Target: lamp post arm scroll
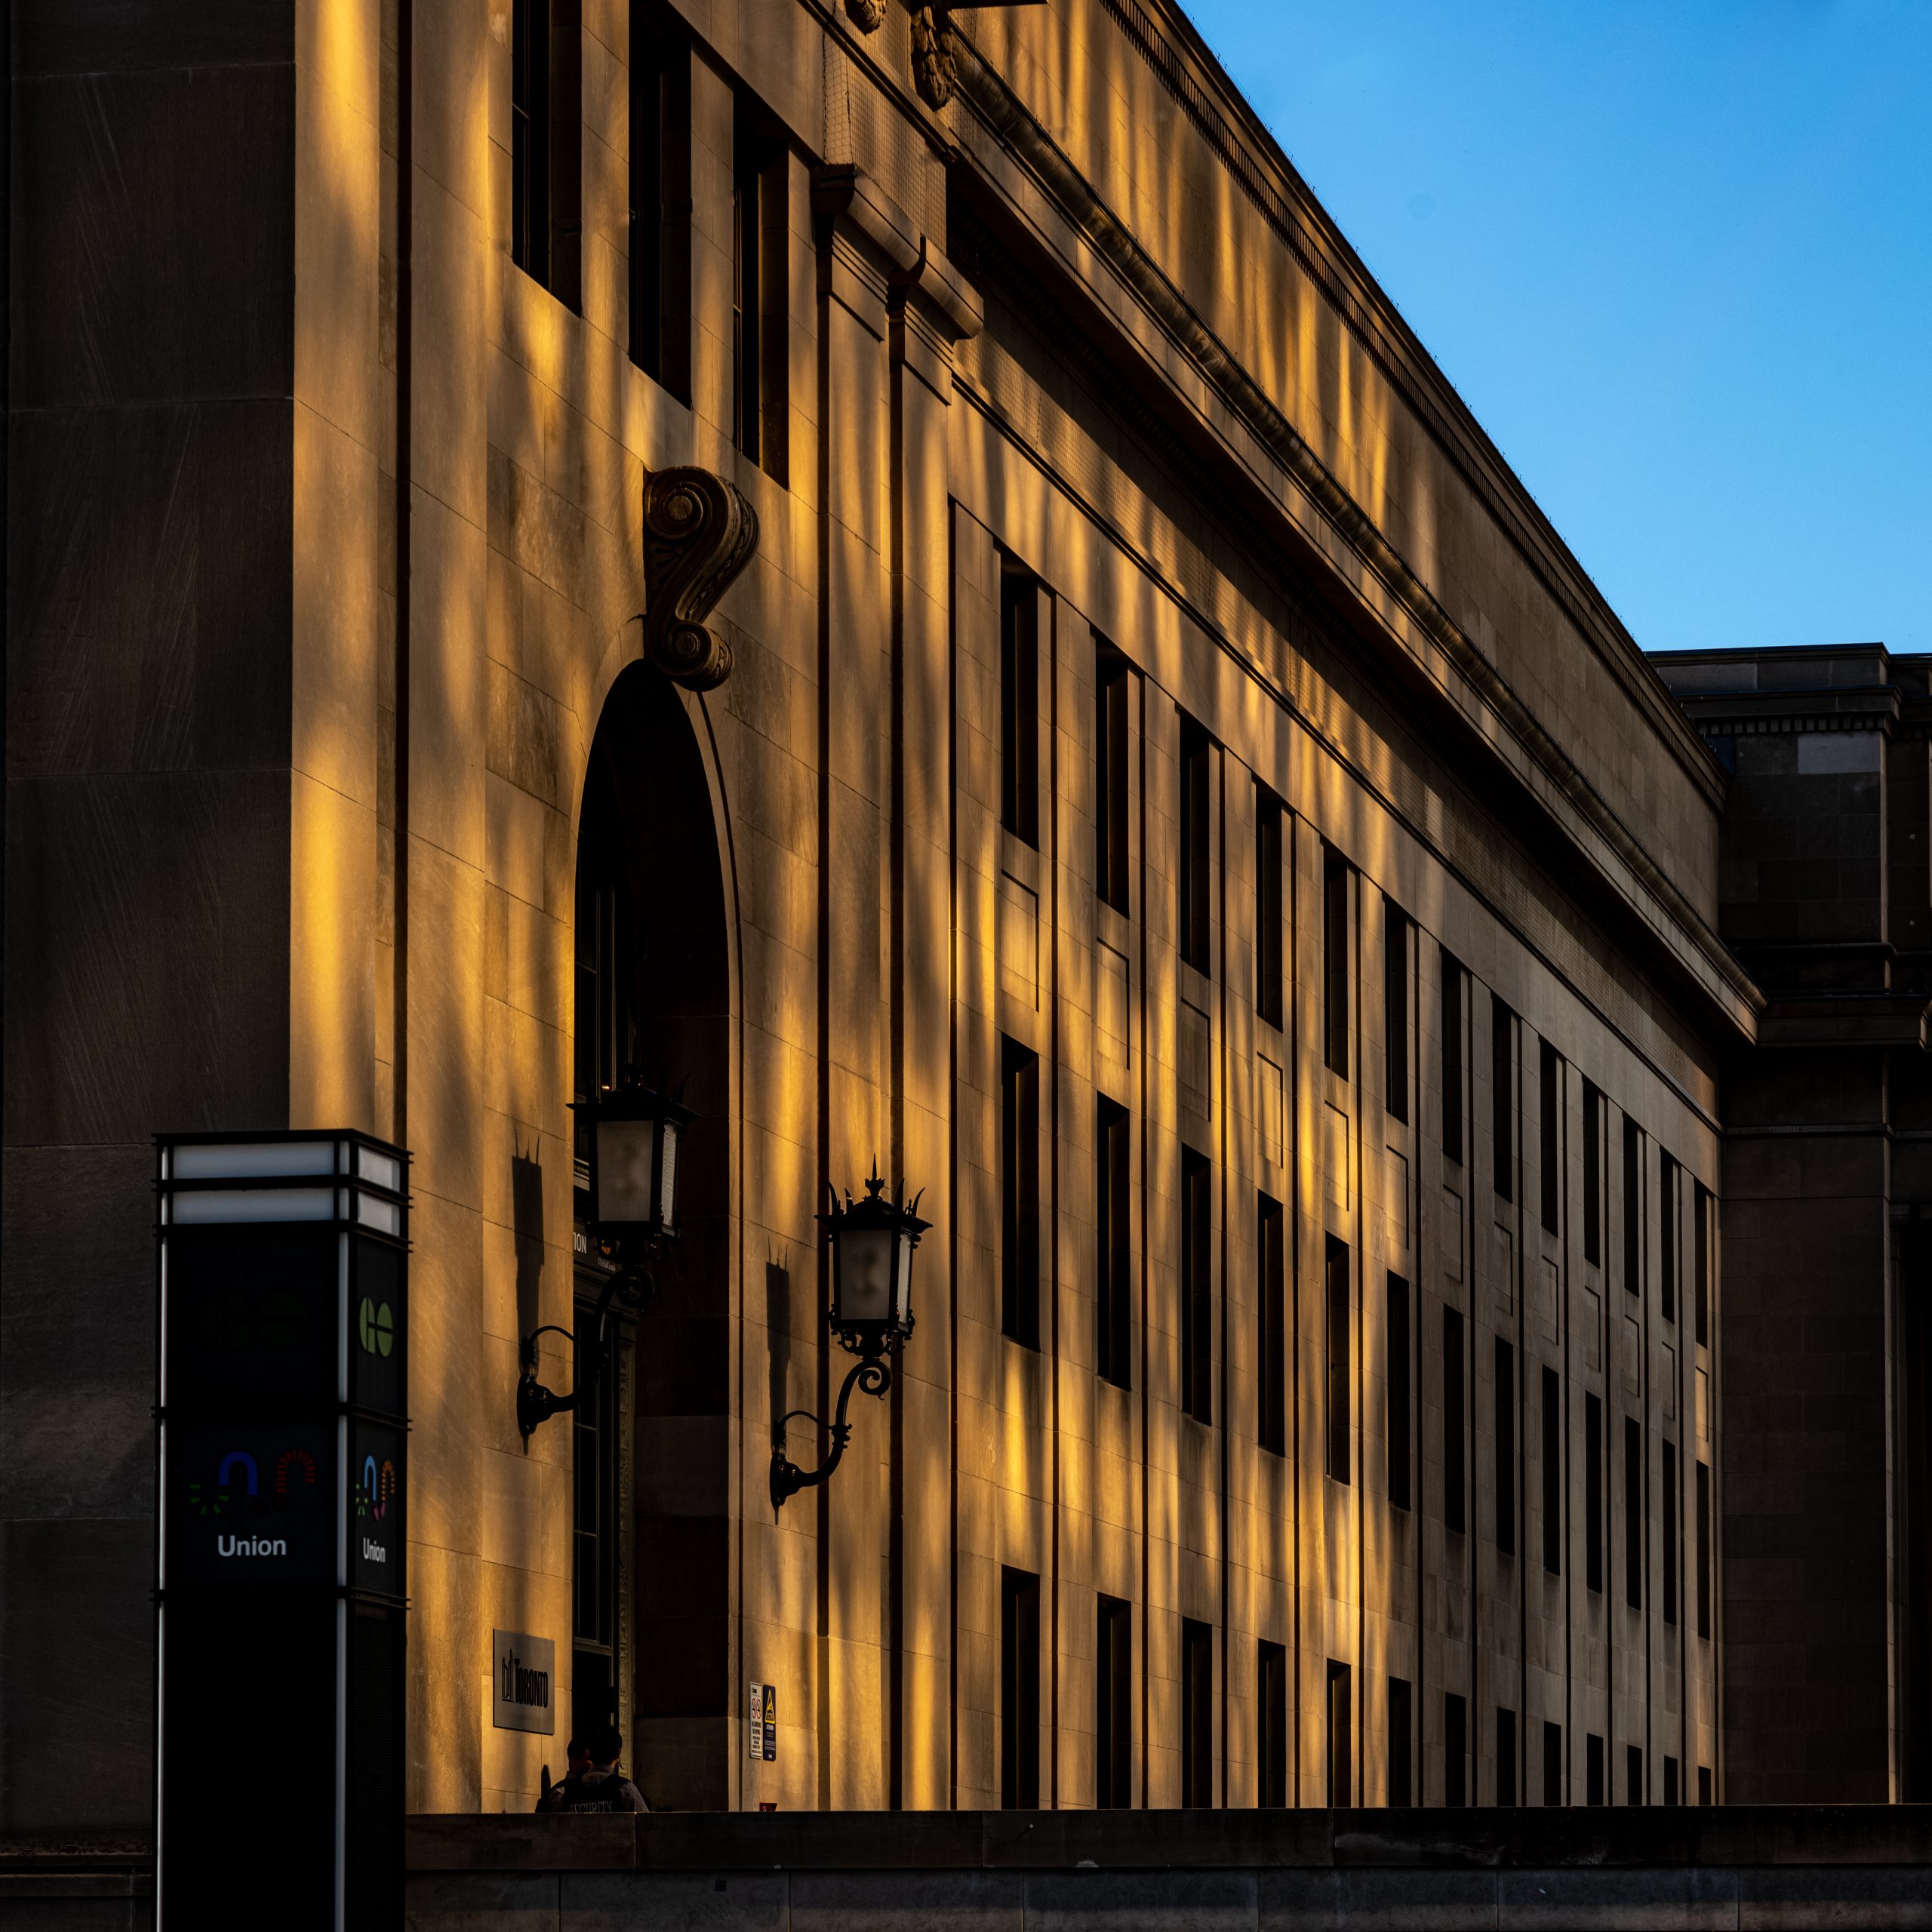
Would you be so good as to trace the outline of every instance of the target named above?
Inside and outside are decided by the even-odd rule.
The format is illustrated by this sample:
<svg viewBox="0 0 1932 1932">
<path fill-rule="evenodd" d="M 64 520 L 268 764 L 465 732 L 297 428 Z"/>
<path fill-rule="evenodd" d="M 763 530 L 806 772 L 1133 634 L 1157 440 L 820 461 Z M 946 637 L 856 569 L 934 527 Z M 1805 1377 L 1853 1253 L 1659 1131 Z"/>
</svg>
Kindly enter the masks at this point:
<svg viewBox="0 0 1932 1932">
<path fill-rule="evenodd" d="M 824 1426 L 815 1413 L 796 1408 L 782 1418 L 774 1431 L 770 1487 L 774 1511 L 798 1491 L 824 1483 L 838 1467 L 851 1438 L 851 1426 L 846 1417 L 854 1389 L 881 1399 L 891 1386 L 892 1375 L 889 1362 L 882 1357 L 869 1357 L 854 1364 L 843 1380 L 829 1433 L 832 1447 L 826 1460 L 815 1469 L 805 1470 L 791 1461 L 784 1448 L 786 1426 L 795 1417 L 803 1417 Z"/>
</svg>

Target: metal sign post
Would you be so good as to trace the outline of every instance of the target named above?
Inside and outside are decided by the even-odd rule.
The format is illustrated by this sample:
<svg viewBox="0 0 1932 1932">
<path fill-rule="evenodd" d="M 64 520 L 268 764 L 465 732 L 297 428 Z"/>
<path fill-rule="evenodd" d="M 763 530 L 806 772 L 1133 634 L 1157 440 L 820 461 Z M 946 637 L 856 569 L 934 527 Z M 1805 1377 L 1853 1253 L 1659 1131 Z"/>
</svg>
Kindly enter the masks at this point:
<svg viewBox="0 0 1932 1932">
<path fill-rule="evenodd" d="M 356 1132 L 161 1137 L 159 1155 L 156 1791 L 157 1906 L 162 1932 L 267 1915 L 281 1932 L 401 1925 L 408 1322 L 407 1154 Z"/>
</svg>

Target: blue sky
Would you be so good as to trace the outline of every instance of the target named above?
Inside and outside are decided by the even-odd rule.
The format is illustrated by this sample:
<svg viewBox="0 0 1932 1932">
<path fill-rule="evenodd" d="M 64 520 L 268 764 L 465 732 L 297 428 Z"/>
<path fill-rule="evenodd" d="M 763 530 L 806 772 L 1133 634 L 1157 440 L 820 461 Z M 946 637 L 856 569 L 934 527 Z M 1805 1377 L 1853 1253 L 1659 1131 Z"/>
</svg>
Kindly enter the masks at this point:
<svg viewBox="0 0 1932 1932">
<path fill-rule="evenodd" d="M 1883 639 L 1897 650 L 1932 649 L 1932 0 L 1483 0 L 1187 1 L 1202 35 L 1640 643 L 1647 649 Z"/>
</svg>

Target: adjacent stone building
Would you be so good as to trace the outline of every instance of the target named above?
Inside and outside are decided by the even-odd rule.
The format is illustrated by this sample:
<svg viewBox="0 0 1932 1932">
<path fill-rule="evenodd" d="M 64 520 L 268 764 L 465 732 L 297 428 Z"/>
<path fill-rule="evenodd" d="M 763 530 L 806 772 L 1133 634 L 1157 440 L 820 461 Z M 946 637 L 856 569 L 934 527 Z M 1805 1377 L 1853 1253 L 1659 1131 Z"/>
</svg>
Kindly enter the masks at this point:
<svg viewBox="0 0 1932 1932">
<path fill-rule="evenodd" d="M 1773 1026 L 1851 1025 L 1783 946 L 1810 875 L 1733 884 L 1748 759 L 1687 717 L 1208 53 L 1168 0 L 908 8 L 899 0 L 263 0 L 245 8 L 14 8 L 11 96 L 0 1832 L 140 1842 L 147 1827 L 152 1681 L 153 1135 L 158 1131 L 356 1127 L 413 1154 L 409 1794 L 415 1810 L 526 1810 L 554 1739 L 492 1723 L 493 1632 L 554 1641 L 577 1722 L 614 1714 L 641 1782 L 680 1808 L 1711 1802 L 1728 1792 L 1884 1796 L 1898 1791 L 1901 1491 L 1856 1516 L 1857 1562 L 1834 1561 L 1845 1489 L 1807 1491 L 1801 1610 L 1761 1543 L 1774 1441 L 1843 1445 L 1849 1491 L 1902 1453 L 1877 1135 L 1783 1144 L 1817 1201 L 1726 1125 L 1783 1106 Z M 595 1399 L 525 1441 L 517 1423 L 520 1343 L 601 1287 L 573 1103 L 634 1069 L 683 1083 L 682 1234 Z M 835 1478 L 774 1511 L 774 1424 L 826 1413 L 844 1359 L 829 1344 L 817 1218 L 875 1164 L 923 1195 L 915 1331 Z M 1858 1386 L 1813 1349 L 1780 1217 L 1869 1266 Z M 1874 983 L 1857 1008 L 1866 1085 L 1832 1088 L 1832 1121 L 1876 1115 L 1915 1017 Z M 1833 1590 L 1852 1598 L 1860 1701 L 1785 1688 L 1797 1652 L 1837 1655 Z M 1866 860 L 1845 868 L 1829 935 L 1874 971 Z M 1786 1425 L 1749 1364 L 1806 1350 L 1818 1405 Z M 748 1751 L 747 1695 L 772 1687 L 775 1757 Z M 583 1367 L 542 1337 L 553 1389 Z"/>
</svg>

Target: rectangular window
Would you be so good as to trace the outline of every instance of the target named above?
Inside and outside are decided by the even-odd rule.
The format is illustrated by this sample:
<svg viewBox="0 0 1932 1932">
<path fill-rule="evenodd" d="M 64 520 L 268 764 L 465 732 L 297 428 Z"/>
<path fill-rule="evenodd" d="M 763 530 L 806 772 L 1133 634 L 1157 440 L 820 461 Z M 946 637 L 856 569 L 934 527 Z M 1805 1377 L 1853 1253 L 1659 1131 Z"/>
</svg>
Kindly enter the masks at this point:
<svg viewBox="0 0 1932 1932">
<path fill-rule="evenodd" d="M 1003 563 L 1001 586 L 1001 605 L 1000 691 L 1001 826 L 1029 847 L 1038 843 L 1038 634 L 1041 589 L 1036 580 L 1022 570 Z"/>
<path fill-rule="evenodd" d="M 1097 1806 L 1100 1808 L 1126 1808 L 1132 1805 L 1132 1662 L 1131 1607 L 1128 1602 L 1103 1595 L 1098 1600 L 1096 1685 L 1097 1693 Z"/>
<path fill-rule="evenodd" d="M 1626 1804 L 1629 1806 L 1641 1806 L 1646 1801 L 1642 1748 L 1634 1745 L 1626 1746 Z"/>
<path fill-rule="evenodd" d="M 1324 1051 L 1327 1066 L 1346 1079 L 1349 1072 L 1349 866 L 1340 854 L 1324 845 L 1323 857 L 1323 966 Z"/>
<path fill-rule="evenodd" d="M 1539 1109 L 1541 1223 L 1546 1231 L 1554 1235 L 1559 1231 L 1562 1176 L 1560 1161 L 1561 1088 L 1561 1060 L 1551 1043 L 1544 1040 L 1540 1045 Z"/>
<path fill-rule="evenodd" d="M 750 97 L 740 94 L 735 103 L 734 144 L 734 428 L 736 447 L 782 484 L 787 476 L 787 249 L 789 228 L 786 198 L 788 166 L 786 148 L 771 116 Z"/>
<path fill-rule="evenodd" d="M 1697 1346 L 1709 1346 L 1710 1221 L 1711 1195 L 1700 1182 L 1694 1184 L 1694 1340 Z"/>
<path fill-rule="evenodd" d="M 1500 1554 L 1514 1555 L 1516 1546 L 1516 1490 L 1515 1487 L 1516 1402 L 1513 1347 L 1509 1342 L 1498 1337 L 1494 1348 L 1494 1498 L 1496 1545 Z"/>
<path fill-rule="evenodd" d="M 1002 1039 L 1001 1083 L 1002 1334 L 1030 1349 L 1039 1347 L 1039 1075 L 1037 1055 L 1009 1039 Z"/>
<path fill-rule="evenodd" d="M 1563 1768 L 1562 1731 L 1561 1724 L 1546 1720 L 1543 1726 L 1543 1804 L 1547 1807 L 1560 1807 L 1563 1802 Z"/>
<path fill-rule="evenodd" d="M 1712 1767 L 1700 1765 L 1697 1772 L 1697 1802 L 1700 1806 L 1709 1806 L 1713 1803 L 1714 1781 Z"/>
<path fill-rule="evenodd" d="M 688 35 L 675 14 L 640 2 L 632 8 L 630 70 L 629 328 L 630 359 L 679 400 L 688 402 L 690 391 L 691 235 L 691 50 Z"/>
<path fill-rule="evenodd" d="M 1125 915 L 1129 908 L 1129 673 L 1127 662 L 1118 652 L 1103 646 L 1097 659 L 1097 890 L 1103 902 Z"/>
<path fill-rule="evenodd" d="M 1646 1525 L 1644 1498 L 1643 1442 L 1639 1426 L 1634 1419 L 1626 1417 L 1624 1431 L 1624 1503 L 1626 1599 L 1630 1608 L 1641 1609 L 1643 1603 L 1644 1540 Z"/>
<path fill-rule="evenodd" d="M 1468 1804 L 1467 1763 L 1468 1748 L 1466 1698 L 1459 1694 L 1450 1693 L 1444 1695 L 1444 1804 L 1450 1807 L 1460 1807 Z"/>
<path fill-rule="evenodd" d="M 1331 1478 L 1346 1484 L 1352 1480 L 1352 1389 L 1350 1254 L 1347 1244 L 1333 1236 L 1327 1238 L 1325 1277 L 1326 1422 L 1326 1471 Z"/>
<path fill-rule="evenodd" d="M 1673 1626 L 1677 1622 L 1678 1534 L 1677 1454 L 1675 1445 L 1666 1439 L 1661 1444 L 1660 1509 L 1661 1551 L 1660 1589 L 1663 1622 Z"/>
<path fill-rule="evenodd" d="M 1327 1666 L 1327 1712 L 1325 1746 L 1326 1804 L 1331 1807 L 1350 1806 L 1353 1801 L 1352 1732 L 1352 1712 L 1350 1666 L 1331 1660 Z"/>
<path fill-rule="evenodd" d="M 1595 1394 L 1585 1394 L 1585 1491 L 1586 1585 L 1589 1590 L 1601 1592 L 1603 1588 L 1604 1524 L 1603 1457 L 1603 1423 L 1600 1400 Z"/>
<path fill-rule="evenodd" d="M 1663 1767 L 1663 1801 L 1666 1806 L 1675 1807 L 1680 1801 L 1678 1761 L 1674 1756 L 1665 1755 Z"/>
<path fill-rule="evenodd" d="M 1283 1808 L 1288 1804 L 1287 1664 L 1285 1647 L 1263 1641 L 1259 1644 L 1257 1758 L 1257 1804 L 1261 1808 Z"/>
<path fill-rule="evenodd" d="M 1098 1103 L 1096 1294 L 1098 1322 L 1097 1364 L 1102 1378 L 1122 1389 L 1132 1386 L 1132 1287 L 1130 1228 L 1131 1190 L 1131 1145 L 1128 1116 L 1123 1108 L 1103 1097 Z"/>
<path fill-rule="evenodd" d="M 1669 1154 L 1660 1151 L 1659 1161 L 1660 1220 L 1659 1260 L 1660 1313 L 1665 1321 L 1673 1322 L 1676 1320 L 1677 1260 L 1677 1164 Z"/>
<path fill-rule="evenodd" d="M 1178 907 L 1181 956 L 1186 963 L 1204 974 L 1211 972 L 1211 741 L 1202 726 L 1183 715 L 1180 730 L 1180 842 Z"/>
<path fill-rule="evenodd" d="M 1405 1509 L 1411 1507 L 1411 1339 L 1409 1284 L 1402 1276 L 1390 1272 L 1386 1280 L 1386 1389 L 1389 1497 L 1392 1506 Z"/>
<path fill-rule="evenodd" d="M 1260 1017 L 1278 1028 L 1282 1025 L 1284 1013 L 1283 939 L 1284 928 L 1282 886 L 1284 809 L 1281 801 L 1257 782 L 1256 790 L 1256 1001 Z"/>
<path fill-rule="evenodd" d="M 1385 1060 L 1384 1107 L 1390 1118 L 1404 1123 L 1409 1120 L 1410 1039 L 1409 960 L 1411 921 L 1392 903 L 1384 900 L 1384 1038 Z"/>
<path fill-rule="evenodd" d="M 1213 1306 L 1211 1256 L 1211 1167 L 1204 1156 L 1183 1148 L 1182 1180 L 1182 1373 L 1183 1405 L 1186 1413 L 1205 1424 L 1213 1421 Z"/>
<path fill-rule="evenodd" d="M 1463 1158 L 1464 1122 L 1464 1087 L 1463 1037 L 1463 973 L 1460 965 L 1445 949 L 1441 954 L 1440 1026 L 1442 1146 L 1444 1160 L 1460 1164 Z"/>
<path fill-rule="evenodd" d="M 1517 1713 L 1512 1709 L 1498 1706 L 1496 1714 L 1497 1784 L 1496 1804 L 1500 1807 L 1512 1807 L 1518 1804 L 1518 1763 Z"/>
<path fill-rule="evenodd" d="M 582 42 L 580 0 L 513 0 L 512 11 L 512 254 L 516 265 L 572 309 L 580 302 Z"/>
<path fill-rule="evenodd" d="M 1287 1323 L 1284 1217 L 1282 1204 L 1264 1194 L 1259 1195 L 1257 1223 L 1260 1365 L 1258 1395 L 1258 1438 L 1262 1447 L 1277 1455 L 1285 1454 L 1287 1398 Z"/>
<path fill-rule="evenodd" d="M 1586 1734 L 1586 1804 L 1601 1807 L 1606 1802 L 1604 1741 L 1600 1735 Z"/>
<path fill-rule="evenodd" d="M 1711 1583 L 1712 1580 L 1710 1472 L 1707 1465 L 1699 1460 L 1695 1470 L 1697 1627 L 1700 1638 L 1709 1638 L 1712 1634 Z"/>
<path fill-rule="evenodd" d="M 1391 1676 L 1388 1683 L 1387 1732 L 1387 1804 L 1391 1807 L 1407 1807 L 1414 1802 L 1412 1771 L 1413 1724 L 1413 1692 L 1410 1681 Z"/>
<path fill-rule="evenodd" d="M 1184 1808 L 1208 1808 L 1214 1804 L 1213 1721 L 1213 1632 L 1211 1625 L 1184 1619 L 1182 1627 L 1182 1804 Z"/>
<path fill-rule="evenodd" d="M 1443 1396 L 1444 1503 L 1444 1517 L 1446 1528 L 1460 1534 L 1466 1529 L 1466 1431 L 1463 1315 L 1457 1310 L 1444 1308 L 1443 1321 Z"/>
<path fill-rule="evenodd" d="M 1036 1809 L 1039 1803 L 1040 1715 L 1040 1653 L 1039 1583 L 1036 1575 L 1004 1567 L 1001 1573 L 1001 1807 L 1007 1809 Z"/>
<path fill-rule="evenodd" d="M 1583 1248 L 1586 1261 L 1598 1265 L 1601 1261 L 1602 1180 L 1601 1140 L 1602 1097 L 1592 1084 L 1586 1081 L 1583 1083 L 1582 1129 L 1583 1177 Z"/>
<path fill-rule="evenodd" d="M 1514 1201 L 1515 1154 L 1514 1014 L 1501 998 L 1491 995 L 1492 1100 L 1492 1152 L 1494 1191 L 1503 1201 Z"/>
<path fill-rule="evenodd" d="M 1626 1291 L 1632 1294 L 1641 1294 L 1642 1275 L 1641 1205 L 1641 1134 L 1636 1124 L 1626 1117 L 1623 1124 L 1623 1280 Z"/>
<path fill-rule="evenodd" d="M 1562 1474 L 1561 1460 L 1563 1418 L 1560 1380 L 1555 1371 L 1546 1366 L 1541 1370 L 1541 1484 L 1543 1564 L 1547 1574 L 1560 1576 L 1562 1570 Z"/>
</svg>

